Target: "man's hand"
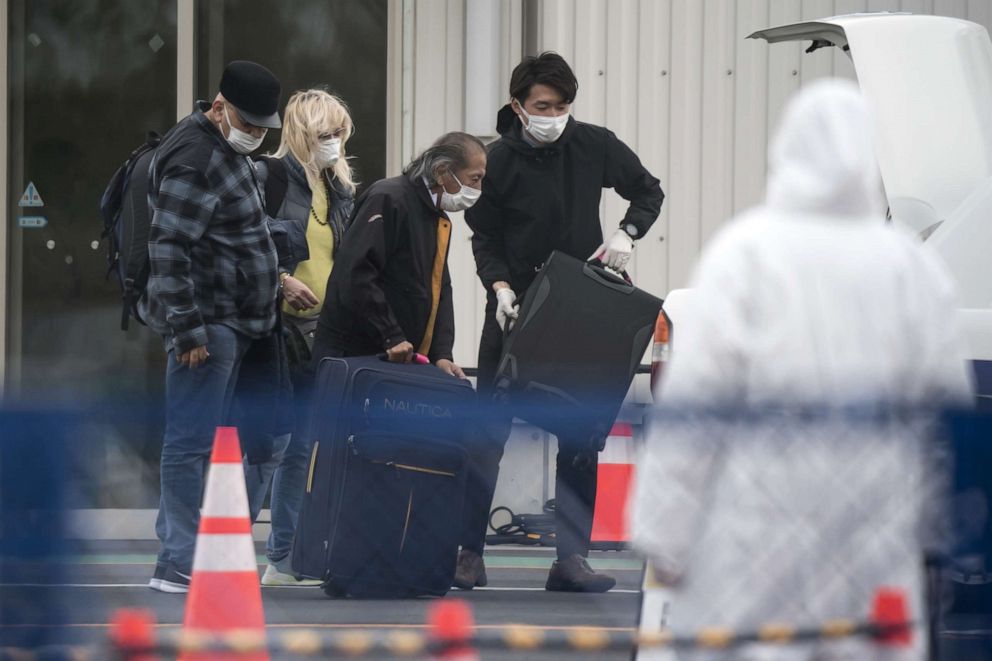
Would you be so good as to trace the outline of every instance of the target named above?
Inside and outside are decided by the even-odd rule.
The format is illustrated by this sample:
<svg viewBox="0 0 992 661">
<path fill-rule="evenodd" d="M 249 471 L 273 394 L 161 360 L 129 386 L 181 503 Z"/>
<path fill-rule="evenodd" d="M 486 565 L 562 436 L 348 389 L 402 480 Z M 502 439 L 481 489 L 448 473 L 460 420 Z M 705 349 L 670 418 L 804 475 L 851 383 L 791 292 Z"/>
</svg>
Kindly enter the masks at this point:
<svg viewBox="0 0 992 661">
<path fill-rule="evenodd" d="M 197 367 L 205 362 L 209 356 L 206 346 L 200 346 L 183 353 L 178 356 L 178 359 L 181 364 L 185 365 L 191 369 Z"/>
<path fill-rule="evenodd" d="M 412 361 L 414 353 L 414 348 L 410 341 L 404 341 L 386 350 L 387 358 L 389 362 L 400 363 L 408 363 Z"/>
<path fill-rule="evenodd" d="M 513 323 L 518 317 L 519 305 L 515 305 L 516 299 L 516 295 L 509 285 L 503 282 L 494 284 L 497 300 L 496 319 L 501 329 L 507 330 L 512 329 Z"/>
<path fill-rule="evenodd" d="M 634 245 L 634 239 L 622 228 L 616 231 L 608 241 L 600 246 L 589 259 L 597 258 L 601 260 L 605 266 L 618 272 L 623 271 L 628 263 L 632 253 Z"/>
<path fill-rule="evenodd" d="M 446 373 L 461 379 L 465 379 L 467 378 L 463 370 L 456 364 L 452 361 L 447 359 L 439 359 L 435 364 L 437 367 Z"/>
<path fill-rule="evenodd" d="M 298 311 L 305 311 L 311 309 L 319 303 L 319 300 L 308 286 L 301 281 L 292 276 L 284 277 L 282 284 L 284 298 L 291 307 Z"/>
</svg>

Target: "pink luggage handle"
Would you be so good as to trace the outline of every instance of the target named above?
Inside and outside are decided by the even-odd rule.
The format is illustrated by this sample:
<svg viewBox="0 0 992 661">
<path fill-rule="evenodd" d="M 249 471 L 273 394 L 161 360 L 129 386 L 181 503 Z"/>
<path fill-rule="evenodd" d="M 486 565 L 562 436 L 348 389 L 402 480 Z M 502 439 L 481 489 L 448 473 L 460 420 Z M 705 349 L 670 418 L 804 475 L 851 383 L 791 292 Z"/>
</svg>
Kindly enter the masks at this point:
<svg viewBox="0 0 992 661">
<path fill-rule="evenodd" d="M 414 353 L 412 358 L 411 363 L 421 365 L 427 365 L 431 364 L 429 358 L 419 353 Z M 388 362 L 388 355 L 385 353 L 381 353 L 377 356 L 382 360 Z"/>
</svg>

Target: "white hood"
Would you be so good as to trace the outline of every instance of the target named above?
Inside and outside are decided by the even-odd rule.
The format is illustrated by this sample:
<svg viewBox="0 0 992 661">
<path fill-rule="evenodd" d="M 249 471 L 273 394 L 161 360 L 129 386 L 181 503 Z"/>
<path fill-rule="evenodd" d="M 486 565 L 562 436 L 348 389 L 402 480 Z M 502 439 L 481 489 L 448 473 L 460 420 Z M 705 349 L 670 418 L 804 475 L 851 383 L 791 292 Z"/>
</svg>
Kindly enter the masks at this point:
<svg viewBox="0 0 992 661">
<path fill-rule="evenodd" d="M 860 216 L 876 215 L 881 223 L 885 203 L 873 144 L 872 121 L 865 101 L 855 84 L 842 80 L 823 80 L 808 86 L 786 109 L 781 125 L 769 151 L 769 174 L 766 204 L 770 207 L 782 210 L 821 215 Z"/>
<path fill-rule="evenodd" d="M 729 222 L 705 247 L 693 278 L 694 312 L 676 331 L 676 348 L 660 386 L 661 402 L 681 401 L 733 405 L 773 402 L 845 403 L 877 400 L 937 402 L 968 395 L 969 383 L 953 322 L 954 288 L 942 262 L 908 233 L 885 222 L 877 167 L 871 145 L 872 119 L 867 102 L 852 82 L 828 79 L 803 88 L 789 103 L 772 143 L 766 202 Z"/>
</svg>

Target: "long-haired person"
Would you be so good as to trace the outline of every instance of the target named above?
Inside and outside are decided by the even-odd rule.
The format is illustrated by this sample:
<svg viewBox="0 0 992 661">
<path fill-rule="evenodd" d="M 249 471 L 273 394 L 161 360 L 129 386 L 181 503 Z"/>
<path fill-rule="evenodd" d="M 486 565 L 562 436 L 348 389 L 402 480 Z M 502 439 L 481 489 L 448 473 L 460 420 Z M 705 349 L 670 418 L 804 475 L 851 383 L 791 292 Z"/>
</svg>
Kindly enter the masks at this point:
<svg viewBox="0 0 992 661">
<path fill-rule="evenodd" d="M 267 211 L 272 218 L 270 225 L 280 251 L 279 276 L 282 294 L 282 316 L 290 380 L 295 394 L 295 434 L 282 438 L 283 451 L 277 451 L 272 461 L 258 466 L 249 466 L 247 478 L 253 519 L 257 516 L 271 483 L 270 505 L 272 530 L 267 543 L 268 565 L 262 579 L 262 585 L 287 585 L 318 584 L 314 581 L 298 580 L 290 567 L 290 552 L 303 494 L 310 449 L 304 430 L 309 361 L 318 318 L 324 306 L 326 285 L 349 217 L 354 207 L 355 184 L 352 170 L 346 159 L 346 144 L 355 129 L 345 103 L 323 89 L 296 92 L 287 103 L 280 146 L 274 155 L 258 162 L 258 174 L 265 191 Z"/>
<path fill-rule="evenodd" d="M 464 371 L 453 361 L 454 323 L 451 282 L 447 263 L 452 227 L 449 213 L 467 210 L 478 200 L 487 162 L 485 147 L 476 137 L 459 131 L 442 135 L 407 166 L 402 175 L 377 181 L 363 193 L 351 220 L 339 259 L 341 267 L 332 273 L 328 286 L 329 305 L 321 312 L 314 349 L 314 362 L 325 356 L 365 356 L 384 352 L 391 362 L 410 363 L 417 352 L 446 373 L 464 378 Z"/>
</svg>

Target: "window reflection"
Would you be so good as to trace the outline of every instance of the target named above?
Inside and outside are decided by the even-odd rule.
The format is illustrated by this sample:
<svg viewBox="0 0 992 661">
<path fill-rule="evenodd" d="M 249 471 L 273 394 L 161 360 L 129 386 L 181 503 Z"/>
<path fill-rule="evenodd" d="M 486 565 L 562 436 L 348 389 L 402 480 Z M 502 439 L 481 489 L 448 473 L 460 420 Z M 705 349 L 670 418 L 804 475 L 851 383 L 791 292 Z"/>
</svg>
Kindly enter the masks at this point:
<svg viewBox="0 0 992 661">
<path fill-rule="evenodd" d="M 293 91 L 322 85 L 348 103 L 357 133 L 349 140 L 348 151 L 359 182 L 367 184 L 385 176 L 386 130 L 387 0 L 300 0 L 289 3 L 278 0 L 217 0 L 198 4 L 197 98 L 213 99 L 224 64 L 234 59 L 254 60 L 270 68 L 282 82 L 283 106 Z M 259 152 L 272 153 L 278 147 L 279 131 L 270 131 Z"/>
<path fill-rule="evenodd" d="M 26 400 L 47 406 L 67 401 L 97 410 L 95 402 L 119 401 L 128 419 L 108 409 L 100 417 L 99 445 L 94 471 L 122 470 L 119 489 L 104 490 L 98 481 L 80 481 L 87 488 L 78 506 L 150 506 L 154 502 L 140 482 L 155 481 L 161 436 L 162 356 L 161 341 L 143 327 L 120 332 L 120 290 L 115 280 L 107 278 L 106 246 L 99 241 L 102 225 L 97 202 L 111 174 L 150 130 L 164 131 L 174 123 L 176 96 L 176 0 L 137 3 L 124 0 L 12 0 L 10 4 L 10 195 L 8 256 L 10 287 L 8 381 Z M 18 199 L 29 182 L 35 183 L 44 207 L 19 208 Z M 48 223 L 42 228 L 19 229 L 17 219 L 26 215 L 44 216 Z"/>
<path fill-rule="evenodd" d="M 7 265 L 9 276 L 7 390 L 46 407 L 70 401 L 93 414 L 80 444 L 90 440 L 85 479 L 77 480 L 84 493 L 75 494 L 76 507 L 153 507 L 157 506 L 158 462 L 162 439 L 165 357 L 160 338 L 135 322 L 127 332 L 120 331 L 120 290 L 114 277 L 107 278 L 107 258 L 98 201 L 111 175 L 150 130 L 165 132 L 176 122 L 177 0 L 9 0 L 9 189 Z M 360 181 L 367 184 L 385 175 L 387 0 L 213 0 L 196 2 L 195 97 L 213 98 L 223 65 L 233 59 L 252 59 L 268 65 L 283 82 L 283 103 L 294 90 L 323 85 L 348 102 L 358 130 L 348 146 Z M 29 182 L 35 185 L 45 206 L 21 208 L 16 204 Z M 20 229 L 18 218 L 43 215 L 46 226 Z M 260 152 L 275 151 L 280 133 L 272 130 Z"/>
</svg>

